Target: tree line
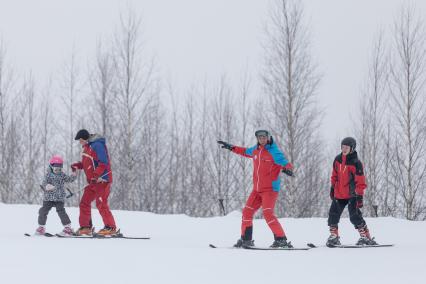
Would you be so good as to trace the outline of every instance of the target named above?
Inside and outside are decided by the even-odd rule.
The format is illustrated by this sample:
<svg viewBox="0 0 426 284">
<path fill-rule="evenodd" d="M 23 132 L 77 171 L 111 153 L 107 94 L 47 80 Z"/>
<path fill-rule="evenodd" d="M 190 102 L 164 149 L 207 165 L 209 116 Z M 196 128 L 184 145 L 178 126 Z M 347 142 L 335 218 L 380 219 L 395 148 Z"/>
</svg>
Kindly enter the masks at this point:
<svg viewBox="0 0 426 284">
<path fill-rule="evenodd" d="M 0 201 L 7 203 L 39 203 L 41 194 L 38 185 L 51 155 L 58 153 L 65 157 L 65 170 L 80 157 L 80 146 L 74 140 L 75 132 L 81 128 L 104 135 L 107 140 L 114 178 L 110 200 L 112 209 L 135 210 L 196 216 L 214 216 L 241 209 L 252 187 L 252 161 L 221 150 L 215 141 L 221 139 L 237 145 L 252 146 L 255 142 L 253 130 L 266 127 L 295 167 L 295 178 L 282 178 L 282 193 L 277 203 L 277 216 L 301 217 L 325 216 L 327 212 L 329 179 L 333 157 L 325 157 L 326 145 L 320 132 L 323 109 L 319 107 L 318 89 L 322 75 L 312 54 L 310 29 L 306 24 L 303 5 L 299 1 L 277 0 L 271 5 L 264 33 L 264 63 L 257 78 L 247 72 L 241 76 L 241 82 L 231 82 L 226 75 L 220 75 L 217 79 L 194 84 L 183 92 L 178 90 L 160 74 L 155 61 L 146 51 L 141 17 L 131 10 L 121 14 L 116 30 L 109 38 L 96 42 L 96 54 L 82 67 L 75 47 L 55 78 L 40 83 L 31 72 L 19 77 L 8 59 L 6 42 L 0 40 L 0 157 L 2 164 L 0 171 Z M 421 21 L 411 9 L 404 7 L 391 30 L 392 40 L 386 40 L 381 32 L 374 46 L 362 91 L 358 119 L 350 130 L 358 140 L 358 151 L 364 163 L 368 186 L 366 204 L 368 216 L 393 216 L 416 220 L 425 219 L 426 119 L 424 76 L 426 63 L 424 38 L 426 34 Z M 67 204 L 77 206 L 86 181 L 80 176 L 70 189 L 77 194 Z M 261 94 L 253 89 L 253 80 L 260 80 L 262 87 Z"/>
</svg>

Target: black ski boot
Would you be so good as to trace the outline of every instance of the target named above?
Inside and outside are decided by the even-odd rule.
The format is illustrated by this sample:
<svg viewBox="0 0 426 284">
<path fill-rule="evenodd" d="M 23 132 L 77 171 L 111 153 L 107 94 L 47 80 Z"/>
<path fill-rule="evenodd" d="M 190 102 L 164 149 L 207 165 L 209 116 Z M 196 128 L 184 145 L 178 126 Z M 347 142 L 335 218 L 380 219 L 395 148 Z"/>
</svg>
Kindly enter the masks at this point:
<svg viewBox="0 0 426 284">
<path fill-rule="evenodd" d="M 340 245 L 341 245 L 340 240 L 340 238 L 338 234 L 338 227 L 332 226 L 330 226 L 330 235 L 328 239 L 327 238 L 326 246 L 329 247 L 334 247 Z"/>
<path fill-rule="evenodd" d="M 250 247 L 254 247 L 254 242 L 252 239 L 253 231 L 253 227 L 251 226 L 248 227 L 247 226 L 244 232 L 244 233 L 234 246 L 234 247 L 239 248 Z"/>
<path fill-rule="evenodd" d="M 357 241 L 356 245 L 361 246 L 367 246 L 374 245 L 378 245 L 378 243 L 373 239 L 375 238 L 368 239 L 370 238 L 364 237 L 359 237 L 361 238 Z"/>
<path fill-rule="evenodd" d="M 254 240 L 248 240 L 238 239 L 236 244 L 233 246 L 236 248 L 253 247 L 254 247 Z"/>
<path fill-rule="evenodd" d="M 371 238 L 369 230 L 366 224 L 363 224 L 357 228 L 359 232 L 360 236 L 360 238 L 357 242 L 356 245 L 363 246 L 374 245 L 378 245 L 378 243 L 373 239 L 375 238 Z"/>
<path fill-rule="evenodd" d="M 287 242 L 287 238 L 285 237 L 276 237 L 273 243 L 270 247 L 273 248 L 293 248 L 291 242 Z"/>
</svg>

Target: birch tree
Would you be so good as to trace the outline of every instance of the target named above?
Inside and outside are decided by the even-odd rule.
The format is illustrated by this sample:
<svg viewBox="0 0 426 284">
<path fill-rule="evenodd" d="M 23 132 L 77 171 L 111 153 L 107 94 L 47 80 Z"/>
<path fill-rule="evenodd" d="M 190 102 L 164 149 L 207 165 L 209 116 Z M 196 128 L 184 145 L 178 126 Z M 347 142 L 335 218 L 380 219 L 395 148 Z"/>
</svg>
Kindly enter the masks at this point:
<svg viewBox="0 0 426 284">
<path fill-rule="evenodd" d="M 117 113 L 115 126 L 116 130 L 114 134 L 116 147 L 114 156 L 115 160 L 116 191 L 114 192 L 115 203 L 120 208 L 140 210 L 143 206 L 142 201 L 144 192 L 142 182 L 144 171 L 142 158 L 144 150 L 140 135 L 142 127 L 142 123 L 147 123 L 142 119 L 146 109 L 150 104 L 152 97 L 153 74 L 154 66 L 153 60 L 149 59 L 145 53 L 143 46 L 141 30 L 141 19 L 129 9 L 126 13 L 121 15 L 119 28 L 115 35 L 114 44 L 114 66 L 117 78 L 116 85 L 116 107 Z"/>
<path fill-rule="evenodd" d="M 392 52 L 393 57 L 391 63 L 390 90 L 392 97 L 392 111 L 395 122 L 395 137 L 394 148 L 395 162 L 393 166 L 393 175 L 394 185 L 399 191 L 403 204 L 402 215 L 409 220 L 425 219 L 425 213 L 426 163 L 426 139 L 424 123 L 426 116 L 426 91 L 425 87 L 426 73 L 426 34 L 424 23 L 417 17 L 412 8 L 404 7 L 394 25 L 394 46 Z"/>
<path fill-rule="evenodd" d="M 283 216 L 305 217 L 313 215 L 320 207 L 316 202 L 325 198 L 326 187 L 322 168 L 318 166 L 318 161 L 325 160 L 322 156 L 322 145 L 318 130 L 321 120 L 320 113 L 315 104 L 316 94 L 320 80 L 320 76 L 310 54 L 309 43 L 309 32 L 304 23 L 304 9 L 298 1 L 276 0 L 270 12 L 270 22 L 266 29 L 267 39 L 265 46 L 265 67 L 262 74 L 265 91 L 267 93 L 271 111 L 269 119 L 273 134 L 281 144 L 285 154 L 290 162 L 295 166 L 295 178 L 285 178 L 284 183 L 284 193 L 280 197 L 277 208 L 278 215 Z"/>
<path fill-rule="evenodd" d="M 380 209 L 384 211 L 382 194 L 383 190 L 384 174 L 383 172 L 385 164 L 383 163 L 386 158 L 385 153 L 385 135 L 384 122 L 387 116 L 387 107 L 386 98 L 388 82 L 388 69 L 386 53 L 383 40 L 383 33 L 380 33 L 373 47 L 368 74 L 362 95 L 361 108 L 361 112 L 357 117 L 356 123 L 361 124 L 359 133 L 361 149 L 360 153 L 361 159 L 364 163 L 365 171 L 368 187 L 366 194 L 366 209 L 369 216 L 378 216 L 378 207 L 380 204 Z"/>
</svg>

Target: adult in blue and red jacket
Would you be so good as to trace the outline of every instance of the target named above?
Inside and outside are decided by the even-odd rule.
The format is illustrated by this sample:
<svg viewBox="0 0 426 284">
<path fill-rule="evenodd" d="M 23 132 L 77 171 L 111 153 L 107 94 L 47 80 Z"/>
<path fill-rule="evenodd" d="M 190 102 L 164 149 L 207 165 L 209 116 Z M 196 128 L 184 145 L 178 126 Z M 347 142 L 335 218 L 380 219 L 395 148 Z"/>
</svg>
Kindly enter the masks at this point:
<svg viewBox="0 0 426 284">
<path fill-rule="evenodd" d="M 88 183 L 84 191 L 80 204 L 80 215 L 79 219 L 80 227 L 76 234 L 84 235 L 91 234 L 92 229 L 91 218 L 91 203 L 96 199 L 96 205 L 103 220 L 105 227 L 97 233 L 103 235 L 111 235 L 116 233 L 116 226 L 114 218 L 109 208 L 108 199 L 110 192 L 110 187 L 113 180 L 111 166 L 105 138 L 95 134 L 90 134 L 87 130 L 83 129 L 76 134 L 75 140 L 79 141 L 83 149 L 81 162 L 75 163 L 72 166 L 73 169 L 83 169 Z"/>
<path fill-rule="evenodd" d="M 253 246 L 252 234 L 253 228 L 253 216 L 258 209 L 262 207 L 264 217 L 267 223 L 274 235 L 275 240 L 271 247 L 288 247 L 292 245 L 287 240 L 285 233 L 282 227 L 274 213 L 274 209 L 280 187 L 280 179 L 279 175 L 282 170 L 292 177 L 292 166 L 274 141 L 267 130 L 259 130 L 255 132 L 258 142 L 255 146 L 248 148 L 240 147 L 221 141 L 217 141 L 224 148 L 230 150 L 235 153 L 253 159 L 254 166 L 253 171 L 253 189 L 247 201 L 242 213 L 241 239 L 234 245 L 238 247 L 245 246 Z"/>
</svg>

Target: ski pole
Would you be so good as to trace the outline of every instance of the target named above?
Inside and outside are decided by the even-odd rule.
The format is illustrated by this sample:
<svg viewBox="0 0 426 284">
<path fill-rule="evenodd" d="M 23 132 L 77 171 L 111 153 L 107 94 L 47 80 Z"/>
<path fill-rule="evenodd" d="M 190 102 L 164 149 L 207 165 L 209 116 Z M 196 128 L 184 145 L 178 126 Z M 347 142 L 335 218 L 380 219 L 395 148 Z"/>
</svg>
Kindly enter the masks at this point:
<svg viewBox="0 0 426 284">
<path fill-rule="evenodd" d="M 74 193 L 68 188 L 66 188 L 69 193 L 66 197 L 67 198 L 72 198 L 70 197 L 74 196 L 75 193 L 79 193 L 83 191 L 84 191 L 87 186 L 87 185 L 85 186 L 81 189 L 77 191 L 74 192 Z M 100 178 L 102 178 L 111 172 L 111 171 L 108 172 L 99 177 Z"/>
<path fill-rule="evenodd" d="M 73 196 L 75 194 L 68 188 L 65 189 L 70 193 L 65 197 L 68 198 L 69 198 Z"/>
</svg>

